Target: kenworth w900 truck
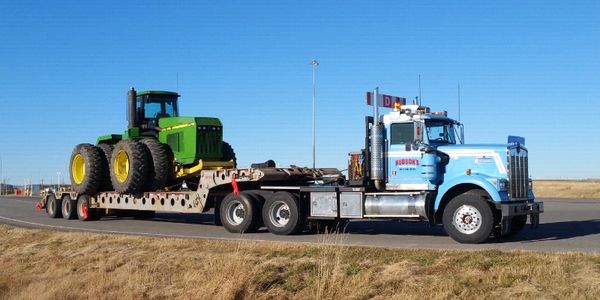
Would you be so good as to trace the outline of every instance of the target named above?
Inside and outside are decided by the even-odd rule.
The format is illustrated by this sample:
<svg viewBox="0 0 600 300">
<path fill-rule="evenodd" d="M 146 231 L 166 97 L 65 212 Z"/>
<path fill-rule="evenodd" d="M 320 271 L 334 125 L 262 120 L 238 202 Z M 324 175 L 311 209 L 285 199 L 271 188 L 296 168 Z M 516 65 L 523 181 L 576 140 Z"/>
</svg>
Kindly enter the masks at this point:
<svg viewBox="0 0 600 300">
<path fill-rule="evenodd" d="M 215 222 L 231 232 L 253 232 L 264 226 L 272 233 L 285 235 L 297 233 L 307 229 L 339 229 L 350 219 L 422 220 L 432 225 L 441 224 L 452 238 L 461 243 L 482 243 L 492 236 L 500 237 L 513 235 L 523 229 L 529 217 L 533 229 L 539 225 L 539 214 L 543 212 L 543 202 L 535 202 L 528 170 L 528 154 L 523 137 L 509 137 L 506 144 L 484 145 L 464 145 L 463 125 L 448 117 L 446 112 L 431 112 L 429 108 L 417 104 L 407 105 L 403 98 L 380 95 L 376 88 L 370 96 L 374 105 L 374 114 L 365 118 L 365 147 L 359 151 L 349 153 L 347 178 L 336 168 L 277 168 L 272 161 L 240 169 L 230 166 L 233 161 L 230 157 L 218 159 L 207 168 L 186 166 L 172 156 L 174 143 L 167 136 L 164 149 L 171 158 L 168 174 L 177 174 L 191 182 L 192 190 L 144 185 L 146 189 L 135 192 L 111 191 L 83 192 L 79 191 L 60 191 L 42 196 L 39 207 L 45 207 L 51 217 L 78 218 L 82 220 L 94 220 L 106 213 L 128 212 L 140 217 L 151 217 L 155 210 L 188 213 L 202 213 L 214 208 Z M 112 153 L 111 172 L 126 179 L 131 161 L 118 162 L 119 154 Z M 164 131 L 186 127 L 187 123 L 163 127 L 161 119 L 152 129 L 164 144 Z M 156 169 L 156 159 L 149 159 L 149 171 L 142 173 L 141 182 L 152 182 Z M 83 155 L 78 175 L 72 176 L 73 186 L 77 185 L 76 177 L 86 173 L 85 168 L 94 167 Z M 393 107 L 393 111 L 380 116 L 379 109 L 382 99 L 386 107 Z M 195 124 L 197 141 L 206 138 L 199 125 Z M 133 140 L 145 138 L 128 136 Z M 145 153 L 153 158 L 151 151 Z"/>
</svg>

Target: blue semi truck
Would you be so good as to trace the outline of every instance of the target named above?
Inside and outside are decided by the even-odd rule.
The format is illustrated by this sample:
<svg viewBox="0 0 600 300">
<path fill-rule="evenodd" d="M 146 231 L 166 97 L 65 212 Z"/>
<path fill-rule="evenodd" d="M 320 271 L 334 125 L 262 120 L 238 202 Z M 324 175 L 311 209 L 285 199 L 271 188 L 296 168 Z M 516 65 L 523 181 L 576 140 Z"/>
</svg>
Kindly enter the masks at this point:
<svg viewBox="0 0 600 300">
<path fill-rule="evenodd" d="M 216 224 L 234 233 L 253 232 L 264 226 L 272 233 L 284 235 L 297 233 L 307 229 L 326 230 L 339 230 L 351 219 L 421 220 L 434 226 L 441 224 L 450 237 L 461 243 L 482 243 L 492 236 L 505 237 L 519 233 L 530 219 L 532 229 L 539 225 L 539 216 L 543 211 L 543 202 L 535 201 L 528 169 L 528 155 L 524 138 L 511 136 L 505 144 L 464 144 L 463 125 L 448 117 L 446 112 L 433 112 L 417 103 L 407 105 L 403 98 L 380 95 L 376 89 L 367 98 L 373 98 L 374 114 L 365 118 L 365 147 L 359 151 L 349 153 L 347 177 L 336 168 L 320 168 L 276 167 L 272 161 L 253 165 L 249 168 L 223 168 L 201 171 L 197 181 L 187 183 L 191 190 L 179 187 L 135 194 L 125 194 L 112 191 L 93 194 L 79 194 L 71 190 L 53 192 L 43 195 L 38 207 L 45 208 L 50 217 L 77 218 L 84 221 L 94 220 L 108 213 L 124 214 L 131 213 L 136 217 L 151 218 L 156 211 L 188 213 L 201 213 L 213 210 Z M 382 105 L 394 109 L 380 116 L 378 107 Z"/>
</svg>

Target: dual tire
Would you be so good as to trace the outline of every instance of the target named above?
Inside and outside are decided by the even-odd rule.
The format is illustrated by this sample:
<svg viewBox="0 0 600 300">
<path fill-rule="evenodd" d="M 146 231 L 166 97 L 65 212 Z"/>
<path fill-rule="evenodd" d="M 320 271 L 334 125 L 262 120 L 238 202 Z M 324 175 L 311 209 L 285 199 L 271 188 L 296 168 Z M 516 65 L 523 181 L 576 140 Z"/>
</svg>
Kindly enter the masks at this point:
<svg viewBox="0 0 600 300">
<path fill-rule="evenodd" d="M 281 191 L 270 195 L 266 200 L 261 195 L 250 192 L 243 192 L 238 195 L 230 194 L 224 198 L 218 208 L 221 223 L 227 231 L 234 233 L 246 233 L 255 232 L 264 224 L 271 233 L 282 235 L 296 234 L 304 228 L 304 211 L 300 205 L 298 196 L 289 192 Z"/>
<path fill-rule="evenodd" d="M 80 144 L 75 147 L 71 156 L 70 170 L 71 180 L 74 191 L 80 194 L 92 195 L 102 191 L 114 190 L 120 193 L 137 194 L 146 191 L 156 191 L 164 188 L 173 174 L 173 155 L 168 147 L 154 139 L 148 138 L 139 141 L 129 140 L 121 140 L 113 147 L 107 144 L 100 144 L 96 146 L 89 144 Z"/>
</svg>

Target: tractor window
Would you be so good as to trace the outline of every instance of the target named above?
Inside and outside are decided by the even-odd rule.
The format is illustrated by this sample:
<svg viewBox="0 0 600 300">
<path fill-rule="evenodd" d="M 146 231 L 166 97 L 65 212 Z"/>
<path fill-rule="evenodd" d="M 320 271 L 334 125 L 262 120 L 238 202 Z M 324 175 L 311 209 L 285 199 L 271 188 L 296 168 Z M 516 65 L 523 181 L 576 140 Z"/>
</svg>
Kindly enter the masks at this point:
<svg viewBox="0 0 600 300">
<path fill-rule="evenodd" d="M 154 95 L 146 98 L 144 107 L 146 119 L 155 119 L 165 117 L 172 117 L 177 116 L 176 111 L 176 101 L 171 97 L 167 97 L 161 96 Z"/>
<path fill-rule="evenodd" d="M 390 134 L 391 138 L 390 142 L 393 146 L 393 144 L 410 144 L 414 142 L 414 123 L 396 123 L 391 125 L 391 132 Z"/>
<path fill-rule="evenodd" d="M 453 124 L 445 122 L 433 121 L 426 122 L 427 134 L 428 140 L 430 144 L 456 144 L 454 128 Z"/>
</svg>

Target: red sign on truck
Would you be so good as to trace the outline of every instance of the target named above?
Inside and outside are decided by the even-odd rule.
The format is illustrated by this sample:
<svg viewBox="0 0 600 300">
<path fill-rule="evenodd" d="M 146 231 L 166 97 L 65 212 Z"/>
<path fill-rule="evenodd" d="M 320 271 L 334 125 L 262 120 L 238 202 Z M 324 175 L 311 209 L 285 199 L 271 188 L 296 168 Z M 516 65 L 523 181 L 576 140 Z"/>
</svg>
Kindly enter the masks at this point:
<svg viewBox="0 0 600 300">
<path fill-rule="evenodd" d="M 383 94 L 379 94 L 378 101 L 379 106 L 383 107 L 392 108 L 394 107 L 394 103 L 398 101 L 402 105 L 406 105 L 406 98 L 394 96 L 387 95 Z M 369 105 L 373 105 L 373 93 L 371 92 L 367 92 L 366 97 L 368 106 Z"/>
</svg>

